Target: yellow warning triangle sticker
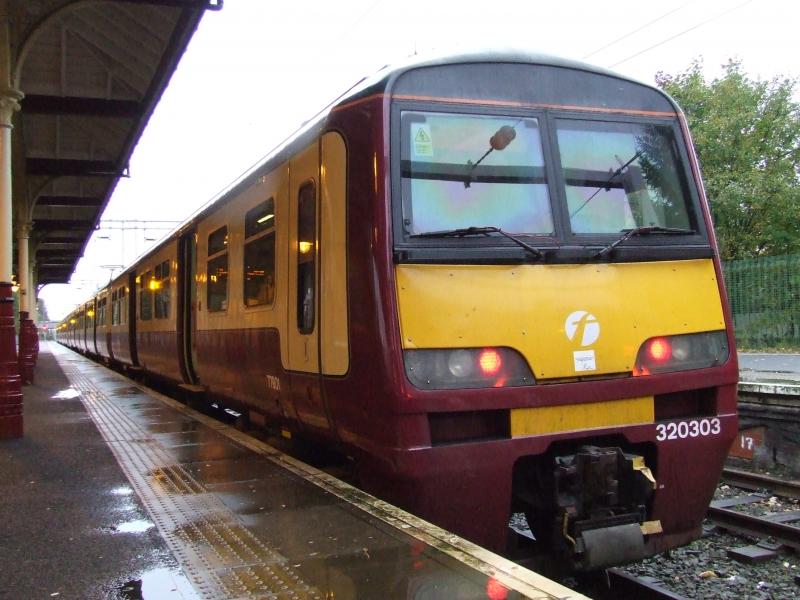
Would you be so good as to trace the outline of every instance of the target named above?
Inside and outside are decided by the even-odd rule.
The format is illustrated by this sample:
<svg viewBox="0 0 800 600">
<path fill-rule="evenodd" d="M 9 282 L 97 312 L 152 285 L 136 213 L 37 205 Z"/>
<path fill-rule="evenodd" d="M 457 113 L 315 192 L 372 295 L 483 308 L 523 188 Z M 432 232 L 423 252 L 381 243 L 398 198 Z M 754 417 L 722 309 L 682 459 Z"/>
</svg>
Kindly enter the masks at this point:
<svg viewBox="0 0 800 600">
<path fill-rule="evenodd" d="M 423 128 L 419 128 L 415 137 L 415 142 L 422 143 L 430 143 L 431 139 Z"/>
</svg>

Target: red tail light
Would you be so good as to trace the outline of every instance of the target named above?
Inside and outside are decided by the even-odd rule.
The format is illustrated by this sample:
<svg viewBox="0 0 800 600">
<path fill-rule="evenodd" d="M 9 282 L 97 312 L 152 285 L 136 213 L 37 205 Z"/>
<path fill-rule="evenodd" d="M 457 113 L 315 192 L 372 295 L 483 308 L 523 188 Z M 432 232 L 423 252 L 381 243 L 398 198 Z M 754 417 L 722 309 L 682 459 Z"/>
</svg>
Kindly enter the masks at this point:
<svg viewBox="0 0 800 600">
<path fill-rule="evenodd" d="M 672 349 L 669 340 L 665 338 L 654 338 L 649 340 L 647 348 L 647 356 L 653 361 L 657 363 L 663 363 L 670 359 L 672 354 Z"/>
<path fill-rule="evenodd" d="M 502 365 L 502 361 L 500 355 L 496 349 L 485 349 L 480 353 L 479 362 L 480 368 L 484 375 L 489 376 L 493 376 L 498 373 Z"/>
<path fill-rule="evenodd" d="M 730 351 L 728 347 L 726 331 L 722 330 L 715 331 L 656 337 L 646 340 L 639 349 L 634 367 L 632 371 L 634 376 L 638 376 L 706 368 L 722 365 L 729 359 Z"/>
<path fill-rule="evenodd" d="M 520 353 L 510 348 L 500 347 L 485 347 L 479 348 L 427 349 L 404 349 L 404 360 L 407 377 L 414 386 L 421 389 L 460 389 L 535 385 L 535 380 L 527 363 Z"/>
</svg>

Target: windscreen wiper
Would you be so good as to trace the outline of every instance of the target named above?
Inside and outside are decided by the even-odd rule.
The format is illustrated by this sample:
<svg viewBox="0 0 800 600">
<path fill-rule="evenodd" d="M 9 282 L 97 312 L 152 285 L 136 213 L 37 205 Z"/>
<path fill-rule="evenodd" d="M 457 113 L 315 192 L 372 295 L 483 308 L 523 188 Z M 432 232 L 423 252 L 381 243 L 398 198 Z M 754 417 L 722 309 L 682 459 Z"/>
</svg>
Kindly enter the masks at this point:
<svg viewBox="0 0 800 600">
<path fill-rule="evenodd" d="M 626 162 L 613 172 L 609 171 L 610 175 L 604 184 L 597 188 L 594 192 L 586 201 L 570 214 L 570 219 L 574 218 L 584 207 L 588 205 L 590 201 L 594 199 L 595 196 L 603 190 L 609 191 L 610 187 L 609 187 L 613 180 L 624 172 L 626 168 L 643 154 L 643 151 L 638 151 Z"/>
<path fill-rule="evenodd" d="M 611 252 L 617 247 L 633 237 L 643 235 L 647 235 L 652 233 L 674 235 L 694 235 L 696 231 L 688 229 L 652 226 L 642 226 L 631 229 L 624 230 L 623 235 L 594 254 L 591 258 L 594 259 L 599 258 Z"/>
<path fill-rule="evenodd" d="M 434 238 L 457 237 L 463 237 L 479 235 L 488 235 L 491 233 L 497 233 L 509 239 L 526 250 L 536 258 L 541 259 L 545 258 L 544 252 L 528 244 L 517 237 L 508 233 L 497 227 L 491 226 L 483 226 L 479 227 L 474 226 L 470 227 L 447 230 L 425 232 L 411 235 L 412 238 Z"/>
</svg>

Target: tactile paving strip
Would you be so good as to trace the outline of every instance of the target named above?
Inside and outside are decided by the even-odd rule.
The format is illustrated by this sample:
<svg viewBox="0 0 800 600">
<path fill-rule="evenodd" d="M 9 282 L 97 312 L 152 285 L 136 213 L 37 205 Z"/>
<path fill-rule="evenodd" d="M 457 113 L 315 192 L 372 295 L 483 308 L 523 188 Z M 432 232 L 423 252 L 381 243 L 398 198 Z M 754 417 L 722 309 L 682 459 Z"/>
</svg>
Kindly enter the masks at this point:
<svg viewBox="0 0 800 600">
<path fill-rule="evenodd" d="M 204 598 L 240 598 L 321 599 L 325 596 L 317 589 L 305 583 L 284 557 L 248 531 L 228 508 L 178 464 L 153 436 L 127 415 L 123 409 L 101 392 L 85 374 L 59 353 L 54 353 L 62 369 L 81 396 L 84 405 L 162 534 L 198 593 Z"/>
</svg>

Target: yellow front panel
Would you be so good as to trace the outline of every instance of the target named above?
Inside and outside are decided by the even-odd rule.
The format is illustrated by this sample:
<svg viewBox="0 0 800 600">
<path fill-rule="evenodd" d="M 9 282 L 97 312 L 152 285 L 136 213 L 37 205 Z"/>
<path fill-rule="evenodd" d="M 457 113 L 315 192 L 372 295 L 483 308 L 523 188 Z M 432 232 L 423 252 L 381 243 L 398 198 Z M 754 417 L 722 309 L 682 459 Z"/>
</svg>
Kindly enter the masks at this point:
<svg viewBox="0 0 800 600">
<path fill-rule="evenodd" d="M 724 329 L 724 319 L 713 262 L 709 259 L 683 261 L 569 265 L 457 265 L 399 265 L 396 269 L 400 324 L 404 348 L 439 348 L 503 346 L 514 348 L 526 358 L 537 379 L 546 379 L 630 372 L 641 344 L 649 337 Z"/>
<path fill-rule="evenodd" d="M 517 437 L 612 427 L 627 425 L 654 423 L 653 396 L 647 397 L 574 405 L 552 406 L 533 408 L 515 409 L 511 411 L 511 437 Z"/>
</svg>

